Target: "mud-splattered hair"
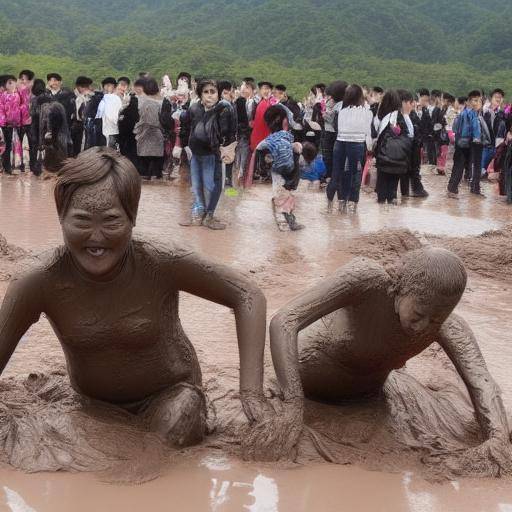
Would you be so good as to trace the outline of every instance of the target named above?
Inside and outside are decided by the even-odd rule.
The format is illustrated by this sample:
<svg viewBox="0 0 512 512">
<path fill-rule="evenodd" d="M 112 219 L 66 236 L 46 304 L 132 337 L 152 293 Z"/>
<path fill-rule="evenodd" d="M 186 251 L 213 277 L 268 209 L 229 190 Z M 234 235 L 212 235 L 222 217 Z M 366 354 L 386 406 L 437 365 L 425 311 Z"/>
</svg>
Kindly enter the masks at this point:
<svg viewBox="0 0 512 512">
<path fill-rule="evenodd" d="M 424 297 L 441 296 L 458 301 L 464 292 L 467 281 L 467 274 L 462 260 L 455 254 L 445 249 L 433 247 L 426 247 L 405 253 L 401 260 L 398 271 L 398 280 L 395 292 L 401 295 L 413 294 L 419 297 Z"/>
<path fill-rule="evenodd" d="M 113 149 L 106 147 L 93 147 L 81 153 L 75 158 L 67 159 L 58 173 L 54 194 L 57 211 L 60 219 L 64 217 L 70 206 L 73 194 L 81 187 L 94 184 L 107 177 L 111 177 L 114 190 L 119 199 L 122 206 L 131 222 L 135 225 L 141 191 L 141 178 L 132 163 L 126 158 L 120 155 Z"/>
</svg>

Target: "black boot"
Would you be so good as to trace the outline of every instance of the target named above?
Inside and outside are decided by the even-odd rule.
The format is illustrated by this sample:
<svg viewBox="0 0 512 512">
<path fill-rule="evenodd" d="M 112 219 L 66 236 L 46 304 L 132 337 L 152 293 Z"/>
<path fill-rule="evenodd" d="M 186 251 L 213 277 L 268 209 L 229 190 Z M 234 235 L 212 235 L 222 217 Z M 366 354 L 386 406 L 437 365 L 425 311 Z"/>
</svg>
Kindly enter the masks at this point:
<svg viewBox="0 0 512 512">
<path fill-rule="evenodd" d="M 291 231 L 297 231 L 303 229 L 304 229 L 305 226 L 301 224 L 297 223 L 296 219 L 293 213 L 283 213 Z"/>
</svg>

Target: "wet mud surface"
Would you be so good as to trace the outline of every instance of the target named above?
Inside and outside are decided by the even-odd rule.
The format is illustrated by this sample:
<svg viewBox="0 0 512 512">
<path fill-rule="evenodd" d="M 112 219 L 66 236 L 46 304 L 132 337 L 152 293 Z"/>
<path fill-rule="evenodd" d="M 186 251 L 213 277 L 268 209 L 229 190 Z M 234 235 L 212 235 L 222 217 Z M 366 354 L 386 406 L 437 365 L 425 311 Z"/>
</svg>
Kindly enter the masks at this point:
<svg viewBox="0 0 512 512">
<path fill-rule="evenodd" d="M 57 495 L 64 493 L 63 504 L 73 499 L 73 489 L 92 489 L 103 497 L 100 503 L 126 503 L 124 510 L 139 510 L 135 505 L 153 499 L 151 510 L 164 510 L 165 497 L 172 495 L 184 500 L 183 510 L 277 510 L 340 509 L 340 499 L 366 510 L 473 510 L 512 511 L 510 479 L 462 479 L 430 456 L 448 450 L 463 450 L 479 442 L 473 411 L 462 384 L 445 355 L 435 346 L 413 359 L 387 382 L 384 397 L 370 402 L 332 406 L 307 402 L 305 431 L 294 462 L 275 465 L 244 464 L 239 461 L 239 434 L 245 422 L 238 399 L 238 354 L 233 314 L 229 310 L 183 294 L 180 307 L 181 321 L 198 354 L 209 399 L 211 434 L 203 446 L 180 453 L 170 453 L 130 418 L 112 415 L 96 404 L 84 404 L 68 389 L 63 352 L 44 317 L 23 337 L 0 382 L 2 398 L 8 397 L 9 420 L 0 421 L 0 436 L 6 443 L 10 466 L 28 470 L 94 470 L 97 476 L 14 473 L 7 464 L 0 472 L 0 510 L 59 510 Z M 323 215 L 324 195 L 313 192 L 299 194 L 297 218 L 308 227 L 300 233 L 281 233 L 276 229 L 270 206 L 270 189 L 262 184 L 236 197 L 224 197 L 219 215 L 230 224 L 225 232 L 213 232 L 203 228 L 184 228 L 177 225 L 189 206 L 190 195 L 184 185 L 145 184 L 136 233 L 166 242 L 176 240 L 232 266 L 254 278 L 267 294 L 270 315 L 294 295 L 360 254 L 390 266 L 404 252 L 428 243 L 448 248 L 463 258 L 471 279 L 457 312 L 469 322 L 477 337 L 490 370 L 502 390 L 507 412 L 512 413 L 512 385 L 509 379 L 512 356 L 509 340 L 511 306 L 512 210 L 494 195 L 494 184 L 486 184 L 486 200 L 464 196 L 458 201 L 450 201 L 444 196 L 445 177 L 426 176 L 426 188 L 433 193 L 427 200 L 408 199 L 399 207 L 379 207 L 372 196 L 364 194 L 357 215 Z M 0 186 L 0 246 L 0 292 L 2 296 L 13 272 L 32 261 L 32 255 L 61 243 L 60 229 L 53 203 L 51 182 L 1 177 Z M 124 487 L 121 494 L 96 479 L 119 482 L 152 481 L 141 487 Z M 276 388 L 268 349 L 266 353 L 266 390 Z M 31 439 L 52 439 L 35 450 Z M 374 497 L 365 495 L 366 484 L 375 487 Z M 71 440 L 60 434 L 70 430 L 79 433 Z M 431 483 L 448 477 L 456 480 L 450 483 Z M 13 508 L 20 498 L 28 508 Z M 493 467 L 486 467 L 482 476 L 493 474 Z M 196 493 L 186 493 L 190 486 L 199 489 Z M 415 400 L 399 400 L 405 393 Z M 327 464 L 325 459 L 346 466 Z"/>
</svg>

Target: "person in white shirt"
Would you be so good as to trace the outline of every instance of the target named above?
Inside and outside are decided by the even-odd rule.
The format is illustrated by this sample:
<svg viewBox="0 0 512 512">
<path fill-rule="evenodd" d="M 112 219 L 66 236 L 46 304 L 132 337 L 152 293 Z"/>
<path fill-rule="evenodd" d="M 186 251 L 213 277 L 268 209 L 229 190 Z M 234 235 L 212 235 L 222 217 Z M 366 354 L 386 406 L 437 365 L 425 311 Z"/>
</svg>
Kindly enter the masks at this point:
<svg viewBox="0 0 512 512">
<path fill-rule="evenodd" d="M 346 89 L 343 101 L 343 106 L 338 115 L 337 138 L 334 148 L 333 159 L 333 169 L 332 178 L 327 187 L 327 212 L 332 212 L 333 195 L 338 194 L 340 212 L 345 213 L 349 207 L 355 212 L 358 204 L 362 172 L 366 150 L 372 147 L 371 123 L 373 119 L 373 115 L 369 107 L 365 105 L 363 89 L 358 84 L 353 84 Z"/>
<path fill-rule="evenodd" d="M 103 98 L 99 105 L 96 118 L 102 118 L 102 133 L 106 140 L 107 146 L 113 148 L 117 148 L 119 131 L 118 125 L 119 113 L 122 108 L 122 100 L 116 92 L 117 82 L 115 78 L 111 77 L 107 77 L 102 82 L 104 94 Z"/>
</svg>

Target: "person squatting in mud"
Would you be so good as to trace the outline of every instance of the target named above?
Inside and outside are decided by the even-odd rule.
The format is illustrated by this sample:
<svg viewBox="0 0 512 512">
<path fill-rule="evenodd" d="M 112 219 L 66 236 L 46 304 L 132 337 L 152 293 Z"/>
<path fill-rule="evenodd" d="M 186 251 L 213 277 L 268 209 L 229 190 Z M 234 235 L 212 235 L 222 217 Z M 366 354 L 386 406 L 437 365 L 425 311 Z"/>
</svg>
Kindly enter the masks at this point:
<svg viewBox="0 0 512 512">
<path fill-rule="evenodd" d="M 79 393 L 93 399 L 114 404 L 142 417 L 150 429 L 160 434 L 173 446 L 186 446 L 201 442 L 206 430 L 206 406 L 200 367 L 193 347 L 182 329 L 178 313 L 179 291 L 184 291 L 233 309 L 235 314 L 240 354 L 240 390 L 243 409 L 250 421 L 260 421 L 267 407 L 262 395 L 263 359 L 266 325 L 266 300 L 260 289 L 237 272 L 178 246 L 167 247 L 132 239 L 141 191 L 141 180 L 134 166 L 112 149 L 95 147 L 64 163 L 55 186 L 55 199 L 65 245 L 54 250 L 49 260 L 12 281 L 0 310 L 0 374 L 5 367 L 24 333 L 44 313 L 50 322 L 63 348 L 72 387 Z"/>
<path fill-rule="evenodd" d="M 270 337 L 273 362 L 282 392 L 293 435 L 286 442 L 285 451 L 297 440 L 302 428 L 303 398 L 332 403 L 378 395 L 391 372 L 404 366 L 409 359 L 417 355 L 435 342 L 439 343 L 451 360 L 466 386 L 474 407 L 484 443 L 475 449 L 475 456 L 512 463 L 508 424 L 499 389 L 488 371 L 474 335 L 466 322 L 453 312 L 465 289 L 467 277 L 462 261 L 453 253 L 439 248 L 424 248 L 407 253 L 393 270 L 387 271 L 375 261 L 363 258 L 355 259 L 284 306 L 274 316 L 270 325 Z"/>
</svg>

